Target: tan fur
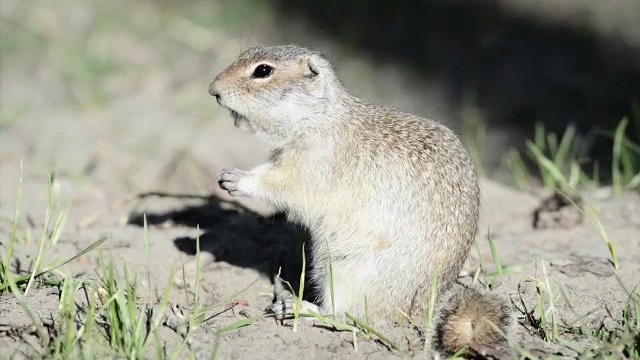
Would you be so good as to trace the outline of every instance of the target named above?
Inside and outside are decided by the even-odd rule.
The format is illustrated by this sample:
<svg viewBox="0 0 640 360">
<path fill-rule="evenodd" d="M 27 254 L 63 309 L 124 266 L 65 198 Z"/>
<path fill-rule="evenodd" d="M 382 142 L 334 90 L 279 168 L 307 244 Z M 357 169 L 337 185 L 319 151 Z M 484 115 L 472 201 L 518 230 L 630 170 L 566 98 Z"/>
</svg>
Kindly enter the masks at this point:
<svg viewBox="0 0 640 360">
<path fill-rule="evenodd" d="M 221 105 L 237 113 L 248 122 L 253 130 L 274 148 L 269 162 L 248 171 L 226 168 L 220 176 L 220 185 L 235 196 L 248 196 L 268 202 L 288 212 L 291 218 L 303 223 L 312 235 L 310 246 L 313 263 L 311 278 L 319 288 L 318 304 L 323 311 L 330 311 L 328 262 L 332 261 L 336 313 L 342 314 L 346 312 L 363 319 L 365 315 L 364 298 L 367 298 L 370 322 L 380 323 L 393 321 L 397 308 L 412 316 L 420 317 L 437 268 L 440 293 L 445 293 L 456 278 L 466 258 L 476 231 L 479 208 L 479 190 L 473 162 L 457 136 L 443 125 L 390 107 L 369 104 L 349 94 L 342 85 L 328 60 L 316 51 L 291 45 L 250 48 L 214 79 L 209 89 Z M 267 64 L 275 69 L 269 78 L 257 79 L 250 75 L 259 64 Z M 468 325 L 464 317 L 472 316 L 461 313 L 448 325 L 464 329 Z"/>
<path fill-rule="evenodd" d="M 434 327 L 435 333 L 435 347 L 442 354 L 449 356 L 462 348 L 468 348 L 471 353 L 484 355 L 487 349 L 494 345 L 499 344 L 512 332 L 512 328 L 515 322 L 508 303 L 502 298 L 494 293 L 489 293 L 478 287 L 466 287 L 454 286 L 439 300 L 436 310 Z"/>
<path fill-rule="evenodd" d="M 391 247 L 391 244 L 387 237 L 381 237 L 377 239 L 375 247 L 375 250 L 381 252 Z"/>
</svg>

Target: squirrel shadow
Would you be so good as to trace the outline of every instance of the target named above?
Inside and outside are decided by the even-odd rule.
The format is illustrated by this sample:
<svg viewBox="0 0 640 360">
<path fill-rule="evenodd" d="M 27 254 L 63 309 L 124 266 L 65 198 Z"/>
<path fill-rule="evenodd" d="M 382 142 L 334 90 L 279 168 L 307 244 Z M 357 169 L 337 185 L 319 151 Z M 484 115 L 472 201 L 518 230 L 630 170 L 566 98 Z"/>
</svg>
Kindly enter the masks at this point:
<svg viewBox="0 0 640 360">
<path fill-rule="evenodd" d="M 302 244 L 309 235 L 302 227 L 287 221 L 285 212 L 277 212 L 269 216 L 262 215 L 235 202 L 225 201 L 215 196 L 208 196 L 203 204 L 187 205 L 161 212 L 146 211 L 142 213 L 133 213 L 127 223 L 131 225 L 144 226 L 144 215 L 149 226 L 171 223 L 178 226 L 197 228 L 204 232 L 199 236 L 201 252 L 208 252 L 213 256 L 214 262 L 225 262 L 234 266 L 253 269 L 270 278 L 272 283 L 279 271 L 282 279 L 288 281 L 295 291 L 299 288 L 300 273 L 302 269 Z M 195 237 L 179 237 L 173 240 L 177 249 L 189 255 L 196 255 L 197 247 Z M 305 290 L 304 299 L 313 301 L 313 291 Z M 310 265 L 309 254 L 305 246 L 306 263 Z M 313 285 L 305 281 L 305 289 L 313 289 Z M 310 266 L 308 265 L 305 272 L 309 271 Z"/>
</svg>

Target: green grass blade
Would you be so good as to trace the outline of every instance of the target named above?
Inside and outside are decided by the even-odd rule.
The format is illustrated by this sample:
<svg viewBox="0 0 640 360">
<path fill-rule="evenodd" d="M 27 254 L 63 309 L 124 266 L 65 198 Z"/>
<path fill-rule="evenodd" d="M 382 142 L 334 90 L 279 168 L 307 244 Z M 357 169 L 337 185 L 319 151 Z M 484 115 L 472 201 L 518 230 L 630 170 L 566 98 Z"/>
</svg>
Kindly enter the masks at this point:
<svg viewBox="0 0 640 360">
<path fill-rule="evenodd" d="M 321 315 L 313 311 L 309 310 L 307 314 L 301 314 L 301 316 L 306 317 L 311 317 L 318 320 L 326 325 L 331 326 L 337 330 L 344 331 L 349 331 L 351 332 L 359 330 L 355 327 L 341 322 Z"/>
<path fill-rule="evenodd" d="M 6 263 L 4 263 L 4 260 L 0 259 L 0 262 L 2 262 L 2 269 L 0 269 L 0 292 L 4 288 L 6 288 L 8 284 L 7 282 L 9 277 L 10 265 L 18 228 L 19 219 L 23 185 L 23 160 L 20 163 L 20 172 L 17 196 L 16 205 L 14 212 L 14 217 L 11 232 L 11 236 L 7 253 Z"/>
<path fill-rule="evenodd" d="M 382 334 L 377 330 L 361 321 L 353 316 L 345 312 L 345 316 L 355 323 L 358 326 L 366 330 L 370 333 L 375 335 L 377 337 L 382 341 L 387 344 L 392 348 L 401 353 L 405 353 L 398 345 L 387 337 Z"/>
<path fill-rule="evenodd" d="M 612 167 L 612 184 L 615 196 L 620 196 L 622 189 L 623 185 L 623 181 L 620 168 L 620 160 L 622 148 L 622 142 L 627 124 L 628 124 L 628 119 L 624 118 L 620 123 L 616 129 L 614 136 L 613 156 Z"/>
<path fill-rule="evenodd" d="M 329 271 L 329 278 L 330 292 L 332 311 L 332 316 L 336 317 L 335 308 L 335 301 L 334 284 L 333 269 L 332 258 L 328 243 L 329 242 L 325 239 L 327 246 L 328 261 Z"/>
<path fill-rule="evenodd" d="M 196 237 L 196 274 L 195 295 L 194 308 L 196 313 L 199 307 L 201 279 L 200 272 L 200 256 L 201 252 L 200 247 L 200 228 L 198 223 L 196 230 L 198 235 Z"/>
<path fill-rule="evenodd" d="M 511 150 L 508 156 L 506 166 L 510 169 L 512 176 L 513 181 L 515 185 L 519 190 L 525 190 L 528 186 L 530 176 L 527 167 L 524 162 L 519 152 L 515 150 Z"/>
<path fill-rule="evenodd" d="M 263 314 L 249 318 L 242 319 L 222 328 L 217 330 L 216 333 L 218 336 L 238 329 L 250 325 L 259 320 L 275 316 L 272 314 Z"/>
<path fill-rule="evenodd" d="M 570 186 L 567 180 L 560 170 L 556 167 L 554 163 L 547 158 L 542 152 L 529 141 L 527 141 L 527 146 L 529 150 L 533 155 L 539 166 L 541 170 L 545 184 L 549 188 L 555 188 L 555 183 L 561 184 L 561 188 L 565 191 L 573 190 Z"/>
<path fill-rule="evenodd" d="M 554 155 L 553 156 L 553 162 L 557 168 L 562 169 L 569 155 L 571 147 L 575 140 L 575 135 L 576 131 L 575 126 L 569 125 L 565 131 Z"/>
<path fill-rule="evenodd" d="M 305 245 L 303 242 L 302 247 L 302 266 L 299 283 L 299 289 L 297 299 L 297 305 L 294 311 L 294 318 L 293 331 L 295 332 L 297 331 L 298 319 L 302 305 L 304 290 L 305 275 L 306 267 Z"/>
<path fill-rule="evenodd" d="M 496 272 L 500 278 L 502 283 L 502 281 L 504 276 L 504 273 L 502 265 L 498 256 L 494 241 L 493 240 L 490 231 L 490 229 L 488 229 L 487 236 L 493 261 L 496 268 Z"/>
<path fill-rule="evenodd" d="M 36 273 L 35 272 L 29 275 L 24 275 L 16 278 L 15 281 L 18 284 L 23 283 L 28 280 L 32 277 L 36 278 L 51 272 L 65 265 L 90 252 L 99 246 L 111 237 L 109 236 L 103 236 L 103 237 L 90 245 L 79 253 L 68 259 L 59 264 Z M 0 292 L 9 286 L 1 285 Z"/>
</svg>

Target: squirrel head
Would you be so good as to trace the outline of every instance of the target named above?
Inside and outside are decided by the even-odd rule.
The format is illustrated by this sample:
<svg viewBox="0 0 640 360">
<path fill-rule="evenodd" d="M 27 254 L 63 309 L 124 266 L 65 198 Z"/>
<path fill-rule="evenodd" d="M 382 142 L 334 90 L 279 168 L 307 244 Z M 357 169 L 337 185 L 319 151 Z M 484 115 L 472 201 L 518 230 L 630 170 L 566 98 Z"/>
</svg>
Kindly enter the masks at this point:
<svg viewBox="0 0 640 360">
<path fill-rule="evenodd" d="M 276 146 L 315 127 L 324 126 L 323 121 L 340 102 L 343 88 L 336 76 L 332 64 L 322 55 L 315 51 L 293 45 L 263 46 L 251 48 L 242 53 L 236 60 L 216 76 L 209 86 L 209 93 L 214 96 L 220 105 L 230 110 L 237 126 L 245 121 L 253 131 L 265 138 L 270 143 Z"/>
</svg>

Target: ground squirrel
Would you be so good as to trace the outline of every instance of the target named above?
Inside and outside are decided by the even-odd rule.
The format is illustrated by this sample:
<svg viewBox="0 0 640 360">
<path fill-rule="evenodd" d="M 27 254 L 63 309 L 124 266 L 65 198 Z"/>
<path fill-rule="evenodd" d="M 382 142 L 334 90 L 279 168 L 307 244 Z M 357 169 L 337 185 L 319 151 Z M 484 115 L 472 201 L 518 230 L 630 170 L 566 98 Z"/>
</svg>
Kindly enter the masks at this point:
<svg viewBox="0 0 640 360">
<path fill-rule="evenodd" d="M 365 297 L 368 304 L 368 320 L 374 323 L 391 322 L 398 318 L 399 310 L 411 316 L 423 316 L 434 277 L 438 274 L 438 305 L 435 312 L 434 344 L 440 354 L 449 355 L 465 345 L 475 350 L 502 341 L 513 321 L 506 301 L 497 296 L 471 288 L 451 289 L 465 261 L 476 232 L 479 209 L 479 189 L 474 164 L 457 136 L 444 125 L 389 107 L 370 104 L 349 94 L 338 78 L 330 61 L 319 52 L 292 45 L 255 47 L 245 51 L 210 83 L 209 92 L 220 105 L 230 110 L 237 126 L 245 125 L 273 148 L 268 162 L 245 171 L 234 168 L 223 169 L 218 178 L 219 185 L 233 196 L 249 197 L 267 202 L 287 212 L 291 219 L 303 224 L 312 236 L 309 244 L 313 267 L 309 279 L 318 287 L 317 304 L 304 303 L 303 310 L 312 310 L 339 316 L 346 312 L 361 319 L 365 318 Z M 272 304 L 270 310 L 280 317 L 291 312 L 292 300 Z M 332 265 L 333 304 L 329 278 L 329 259 Z"/>
</svg>

